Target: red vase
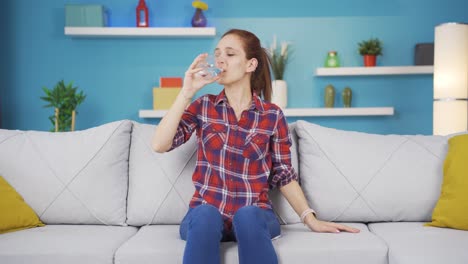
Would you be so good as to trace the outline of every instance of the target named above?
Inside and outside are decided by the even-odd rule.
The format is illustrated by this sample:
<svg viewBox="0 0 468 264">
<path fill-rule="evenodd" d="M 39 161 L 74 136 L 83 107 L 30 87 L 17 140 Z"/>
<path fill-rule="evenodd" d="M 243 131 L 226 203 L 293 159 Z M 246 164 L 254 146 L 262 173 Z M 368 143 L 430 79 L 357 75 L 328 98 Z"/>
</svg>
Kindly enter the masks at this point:
<svg viewBox="0 0 468 264">
<path fill-rule="evenodd" d="M 378 56 L 374 55 L 365 55 L 363 56 L 364 62 L 364 66 L 367 67 L 371 67 L 376 66 L 376 57 Z"/>
<path fill-rule="evenodd" d="M 148 14 L 148 9 L 146 5 L 145 0 L 139 0 L 138 7 L 137 5 L 136 12 L 136 26 L 139 27 L 149 27 Z"/>
</svg>

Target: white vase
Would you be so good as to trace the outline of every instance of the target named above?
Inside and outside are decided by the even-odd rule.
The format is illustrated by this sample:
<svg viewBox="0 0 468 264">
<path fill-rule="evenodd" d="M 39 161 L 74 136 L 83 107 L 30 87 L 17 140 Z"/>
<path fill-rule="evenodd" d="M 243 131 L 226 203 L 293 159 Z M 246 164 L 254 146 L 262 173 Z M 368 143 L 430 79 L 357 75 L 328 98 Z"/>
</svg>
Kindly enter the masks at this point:
<svg viewBox="0 0 468 264">
<path fill-rule="evenodd" d="M 285 109 L 287 105 L 287 85 L 286 81 L 282 80 L 274 80 L 272 83 L 272 95 L 271 102 L 283 109 Z"/>
</svg>

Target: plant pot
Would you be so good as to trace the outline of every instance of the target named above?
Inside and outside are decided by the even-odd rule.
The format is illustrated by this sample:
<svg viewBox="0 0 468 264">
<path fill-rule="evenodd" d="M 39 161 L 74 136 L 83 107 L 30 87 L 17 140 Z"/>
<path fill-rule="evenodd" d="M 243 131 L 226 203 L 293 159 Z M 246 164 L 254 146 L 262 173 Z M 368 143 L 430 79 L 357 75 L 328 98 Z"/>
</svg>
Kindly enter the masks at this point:
<svg viewBox="0 0 468 264">
<path fill-rule="evenodd" d="M 285 109 L 287 105 L 287 83 L 283 80 L 274 80 L 272 83 L 272 95 L 271 102 L 275 104 L 281 108 L 281 109 Z"/>
<path fill-rule="evenodd" d="M 363 55 L 364 62 L 364 66 L 367 67 L 371 67 L 376 66 L 376 57 L 378 56 L 374 55 Z"/>
</svg>

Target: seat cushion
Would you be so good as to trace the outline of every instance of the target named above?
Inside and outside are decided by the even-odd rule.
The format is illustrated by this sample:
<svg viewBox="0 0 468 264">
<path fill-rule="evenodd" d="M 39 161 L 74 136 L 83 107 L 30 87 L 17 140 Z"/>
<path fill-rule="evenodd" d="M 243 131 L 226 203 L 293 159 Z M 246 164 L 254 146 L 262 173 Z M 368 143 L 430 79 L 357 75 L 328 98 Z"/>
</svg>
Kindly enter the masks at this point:
<svg viewBox="0 0 468 264">
<path fill-rule="evenodd" d="M 369 229 L 378 236 L 383 239 L 389 248 L 389 264 L 438 264 L 442 263 L 459 264 L 464 264 L 468 263 L 468 231 L 457 230 L 445 228 L 429 227 L 423 226 L 423 222 L 402 222 L 400 223 L 377 223 L 369 224 Z"/>
<path fill-rule="evenodd" d="M 351 223 L 346 224 L 359 229 L 360 233 L 355 234 L 343 232 L 339 234 L 329 233 L 317 233 L 309 231 L 303 224 L 295 224 L 282 226 L 282 236 L 273 242 L 275 246 L 280 262 L 285 264 L 289 263 L 306 264 L 310 263 L 321 264 L 329 263 L 340 264 L 364 264 L 368 263 L 377 264 L 382 264 L 387 263 L 387 247 L 383 241 L 369 231 L 367 227 L 363 224 Z"/>
<path fill-rule="evenodd" d="M 179 236 L 179 225 L 151 225 L 141 227 L 135 236 L 131 238 L 118 249 L 115 255 L 115 264 L 154 264 L 155 262 L 169 264 L 178 264 L 182 263 L 182 260 L 185 243 Z"/>
<path fill-rule="evenodd" d="M 45 224 L 89 224 L 124 225 L 126 220 L 126 201 L 128 182 L 128 157 L 132 122 L 126 120 L 111 123 L 81 131 L 59 133 L 35 131 L 0 130 L 0 173 L 23 198 L 31 207 Z"/>
<path fill-rule="evenodd" d="M 297 121 L 297 128 L 301 177 L 302 186 L 312 208 L 315 209 L 319 218 L 332 221 L 365 222 L 400 221 L 430 221 L 432 212 L 440 193 L 443 163 L 447 150 L 447 141 L 449 137 L 439 136 L 405 135 L 382 135 L 334 129 L 317 125 L 304 121 Z"/>
<path fill-rule="evenodd" d="M 18 264 L 23 263 L 46 264 L 81 264 L 85 263 L 90 264 L 113 264 L 114 255 L 119 246 L 137 232 L 137 228 L 133 227 L 108 226 L 96 225 L 48 225 L 48 226 L 8 233 L 0 235 L 0 263 L 5 264 Z"/>
<path fill-rule="evenodd" d="M 273 241 L 280 263 L 307 264 L 312 262 L 318 264 L 326 263 L 345 264 L 364 264 L 368 263 L 377 264 L 387 264 L 387 247 L 381 240 L 371 233 L 364 224 L 349 224 L 361 229 L 361 233 L 355 234 L 348 233 L 334 234 L 323 234 L 311 232 L 302 224 L 282 225 L 282 237 Z M 170 264 L 177 264 L 182 263 L 185 241 L 181 240 L 179 234 L 179 225 L 154 225 L 142 227 L 139 232 L 116 251 L 115 264 L 152 264 L 156 260 L 161 263 Z M 221 247 L 221 262 L 225 264 L 239 264 L 236 242 L 222 242 Z"/>
</svg>

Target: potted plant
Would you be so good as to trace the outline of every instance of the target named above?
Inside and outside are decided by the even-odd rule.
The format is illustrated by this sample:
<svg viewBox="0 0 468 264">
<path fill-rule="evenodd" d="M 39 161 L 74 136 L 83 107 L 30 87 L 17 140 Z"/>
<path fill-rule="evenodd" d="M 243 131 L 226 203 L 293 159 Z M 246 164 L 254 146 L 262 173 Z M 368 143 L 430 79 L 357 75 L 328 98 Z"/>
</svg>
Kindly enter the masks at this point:
<svg viewBox="0 0 468 264">
<path fill-rule="evenodd" d="M 363 56 L 364 60 L 364 66 L 368 67 L 371 66 L 375 66 L 376 64 L 376 58 L 378 55 L 382 55 L 382 42 L 377 38 L 371 38 L 371 39 L 364 41 L 363 41 L 358 44 L 359 46 L 358 51 L 359 49 L 359 53 Z"/>
<path fill-rule="evenodd" d="M 276 36 L 275 36 L 272 44 L 269 51 L 269 57 L 271 64 L 274 80 L 272 84 L 272 97 L 271 101 L 277 105 L 282 108 L 286 108 L 287 104 L 287 84 L 284 78 L 284 73 L 290 57 L 290 47 L 288 42 L 282 42 L 280 48 L 277 47 Z"/>
<path fill-rule="evenodd" d="M 62 131 L 75 131 L 75 126 L 76 108 L 83 102 L 86 97 L 83 93 L 83 91 L 77 92 L 78 87 L 73 87 L 73 83 L 71 81 L 67 86 L 62 79 L 56 85 L 51 91 L 46 87 L 42 88 L 46 95 L 39 98 L 49 103 L 43 107 L 54 107 L 54 115 L 48 117 L 52 123 L 54 127 L 50 130 L 55 132 Z"/>
</svg>

